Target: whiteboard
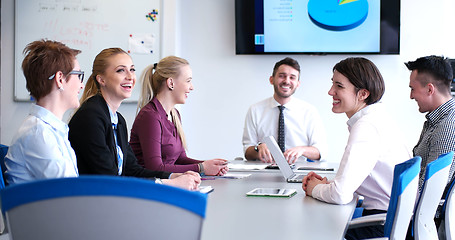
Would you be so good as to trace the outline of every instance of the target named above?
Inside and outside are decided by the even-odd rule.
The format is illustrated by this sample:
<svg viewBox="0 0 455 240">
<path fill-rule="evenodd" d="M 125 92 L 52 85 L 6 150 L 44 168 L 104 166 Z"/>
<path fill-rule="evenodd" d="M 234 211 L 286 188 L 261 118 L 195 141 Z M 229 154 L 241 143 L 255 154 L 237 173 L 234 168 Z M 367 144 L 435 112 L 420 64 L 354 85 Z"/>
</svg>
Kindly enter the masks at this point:
<svg viewBox="0 0 455 240">
<path fill-rule="evenodd" d="M 27 44 L 35 40 L 46 39 L 59 41 L 71 48 L 78 49 L 82 51 L 77 57 L 82 71 L 85 71 L 84 83 L 90 75 L 94 58 L 102 50 L 106 48 L 119 47 L 130 53 L 136 68 L 136 85 L 131 97 L 125 101 L 136 102 L 139 98 L 141 84 L 139 80 L 140 75 L 145 67 L 160 60 L 160 55 L 162 19 L 161 12 L 162 0 L 136 0 L 132 1 L 126 0 L 15 0 L 15 68 L 14 101 L 28 101 L 32 100 L 26 88 L 26 82 L 22 70 L 23 50 Z"/>
</svg>

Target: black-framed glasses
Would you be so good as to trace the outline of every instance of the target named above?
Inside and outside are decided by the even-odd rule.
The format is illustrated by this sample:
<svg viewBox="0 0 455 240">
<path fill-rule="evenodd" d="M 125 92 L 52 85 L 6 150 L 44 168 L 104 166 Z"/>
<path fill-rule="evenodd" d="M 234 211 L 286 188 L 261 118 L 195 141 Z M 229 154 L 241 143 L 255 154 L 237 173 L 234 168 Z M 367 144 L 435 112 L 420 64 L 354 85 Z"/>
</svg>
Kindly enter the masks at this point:
<svg viewBox="0 0 455 240">
<path fill-rule="evenodd" d="M 70 72 L 69 71 L 68 75 L 78 75 L 78 77 L 82 84 L 84 77 L 84 71 L 80 71 L 74 70 Z M 52 75 L 47 79 L 52 80 L 55 76 L 55 74 Z"/>
<path fill-rule="evenodd" d="M 84 79 L 84 71 L 77 71 L 76 70 L 69 72 L 69 75 L 78 75 L 78 77 L 81 82 L 82 83 Z"/>
</svg>

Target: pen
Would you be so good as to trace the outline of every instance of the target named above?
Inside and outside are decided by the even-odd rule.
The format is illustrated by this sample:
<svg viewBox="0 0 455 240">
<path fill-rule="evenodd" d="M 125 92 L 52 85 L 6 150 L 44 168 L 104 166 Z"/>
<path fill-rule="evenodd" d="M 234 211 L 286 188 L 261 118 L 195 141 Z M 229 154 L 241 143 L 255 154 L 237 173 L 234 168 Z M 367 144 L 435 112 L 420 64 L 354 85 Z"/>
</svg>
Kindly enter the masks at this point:
<svg viewBox="0 0 455 240">
<path fill-rule="evenodd" d="M 217 178 L 213 177 L 205 177 L 201 178 L 201 180 L 214 180 Z"/>
</svg>

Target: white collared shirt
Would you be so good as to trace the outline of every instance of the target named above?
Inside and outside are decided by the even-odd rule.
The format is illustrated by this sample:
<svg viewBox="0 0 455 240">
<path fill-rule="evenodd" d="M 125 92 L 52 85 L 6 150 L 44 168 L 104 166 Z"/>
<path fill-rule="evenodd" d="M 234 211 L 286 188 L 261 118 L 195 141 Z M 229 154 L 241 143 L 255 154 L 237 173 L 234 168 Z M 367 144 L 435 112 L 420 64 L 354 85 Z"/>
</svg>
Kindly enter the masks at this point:
<svg viewBox="0 0 455 240">
<path fill-rule="evenodd" d="M 76 157 L 68 139 L 68 125 L 59 119 L 52 113 L 48 110 L 40 106 L 33 104 L 27 117 L 24 121 L 13 139 L 12 143 L 8 150 L 5 161 L 6 169 L 6 176 L 8 184 L 19 183 L 41 179 L 68 177 L 78 177 Z"/>
<path fill-rule="evenodd" d="M 314 198 L 330 203 L 341 204 L 349 203 L 353 198 L 354 192 L 364 197 L 362 207 L 369 210 L 373 209 L 382 210 L 387 210 L 390 198 L 393 176 L 394 166 L 411 158 L 411 154 L 402 137 L 399 130 L 387 113 L 381 103 L 378 103 L 367 106 L 356 113 L 349 119 L 347 123 L 350 134 L 337 174 L 331 183 L 327 184 L 319 184 L 313 190 L 312 194 Z"/>
<path fill-rule="evenodd" d="M 285 106 L 284 112 L 285 124 L 285 149 L 300 146 L 312 146 L 318 149 L 321 156 L 321 160 L 327 156 L 327 147 L 325 130 L 322 121 L 316 108 L 308 103 L 299 99 L 291 97 L 291 99 Z M 278 140 L 278 121 L 280 111 L 278 107 L 280 104 L 272 97 L 271 97 L 255 104 L 250 107 L 246 116 L 244 128 L 243 139 L 244 153 L 249 146 L 254 146 L 268 136 L 273 136 Z"/>
</svg>

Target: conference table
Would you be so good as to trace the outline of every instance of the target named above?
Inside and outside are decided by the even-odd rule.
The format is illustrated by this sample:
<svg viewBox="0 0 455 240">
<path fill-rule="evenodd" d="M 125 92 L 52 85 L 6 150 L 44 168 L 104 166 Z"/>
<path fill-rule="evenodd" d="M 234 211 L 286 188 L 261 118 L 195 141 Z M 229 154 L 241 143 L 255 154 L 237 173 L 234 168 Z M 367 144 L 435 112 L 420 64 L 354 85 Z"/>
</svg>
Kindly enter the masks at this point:
<svg viewBox="0 0 455 240">
<path fill-rule="evenodd" d="M 343 205 L 328 204 L 306 196 L 301 187 L 301 183 L 287 183 L 279 169 L 243 170 L 237 171 L 233 169 L 229 171 L 233 175 L 239 175 L 252 174 L 247 177 L 238 179 L 224 178 L 216 178 L 206 177 L 210 180 L 203 180 L 201 186 L 212 186 L 215 190 L 209 193 L 205 219 L 202 230 L 201 240 L 264 239 L 313 239 L 328 240 L 343 239 L 348 222 L 351 218 L 355 209 L 356 201 Z M 249 197 L 245 194 L 255 188 L 276 188 L 297 189 L 297 194 L 291 197 Z M 326 163 L 311 163 L 305 162 L 296 165 L 296 169 L 301 166 L 307 166 L 326 167 Z M 336 171 L 315 171 L 319 174 L 331 179 L 336 175 Z M 234 161 L 246 166 L 263 165 L 258 163 Z M 9 240 L 9 234 L 0 235 L 0 240 Z M 301 173 L 307 173 L 310 171 L 295 171 Z"/>
<path fill-rule="evenodd" d="M 236 173 L 232 169 L 229 173 L 238 174 L 251 174 L 250 176 L 238 179 L 219 178 L 204 180 L 201 185 L 212 186 L 215 190 L 209 194 L 206 215 L 202 231 L 202 240 L 243 239 L 320 239 L 324 240 L 343 239 L 348 222 L 351 218 L 355 209 L 356 201 L 343 205 L 338 205 L 322 202 L 305 195 L 300 183 L 287 183 L 279 170 L 244 170 Z M 246 196 L 246 193 L 255 188 L 276 188 L 297 189 L 297 194 L 291 197 L 268 197 Z M 331 179 L 335 176 L 336 168 L 333 172 L 324 171 L 316 172 Z M 307 173 L 310 171 L 295 171 L 301 173 Z"/>
</svg>

